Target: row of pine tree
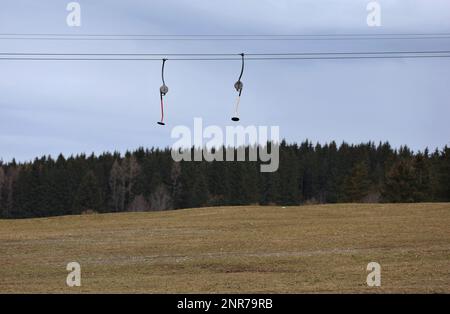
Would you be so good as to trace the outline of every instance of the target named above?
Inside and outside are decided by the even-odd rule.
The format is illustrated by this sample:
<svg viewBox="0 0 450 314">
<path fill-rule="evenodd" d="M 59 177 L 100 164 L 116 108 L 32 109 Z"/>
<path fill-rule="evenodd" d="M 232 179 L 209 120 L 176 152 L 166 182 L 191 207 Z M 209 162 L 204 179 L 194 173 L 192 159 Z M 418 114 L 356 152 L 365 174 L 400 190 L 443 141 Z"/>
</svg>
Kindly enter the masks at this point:
<svg viewBox="0 0 450 314">
<path fill-rule="evenodd" d="M 148 211 L 208 206 L 262 204 L 293 205 L 308 203 L 367 202 L 427 202 L 450 201 L 450 147 L 431 153 L 427 150 L 415 153 L 406 147 L 394 149 L 387 143 L 375 144 L 371 142 L 357 145 L 331 143 L 324 145 L 316 144 L 306 141 L 300 144 L 288 144 L 283 141 L 280 145 L 280 161 L 278 171 L 271 173 L 260 173 L 260 162 L 206 162 L 174 162 L 169 149 L 140 149 L 122 155 L 118 153 L 105 153 L 99 156 L 78 155 L 67 158 L 60 155 L 56 160 L 50 157 L 43 157 L 27 163 L 0 163 L 0 218 L 38 217 L 98 212 Z"/>
</svg>

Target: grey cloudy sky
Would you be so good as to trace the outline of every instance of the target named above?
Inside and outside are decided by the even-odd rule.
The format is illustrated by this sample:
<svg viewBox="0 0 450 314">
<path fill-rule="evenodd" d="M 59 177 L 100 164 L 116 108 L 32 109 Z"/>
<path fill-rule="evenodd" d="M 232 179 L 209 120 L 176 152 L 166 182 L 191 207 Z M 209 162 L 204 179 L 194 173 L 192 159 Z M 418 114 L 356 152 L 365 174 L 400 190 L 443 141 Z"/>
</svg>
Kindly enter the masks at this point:
<svg viewBox="0 0 450 314">
<path fill-rule="evenodd" d="M 233 87 L 240 70 L 240 61 L 167 62 L 166 81 L 170 89 L 166 102 L 167 127 L 163 128 L 155 124 L 159 117 L 160 62 L 146 61 L 115 62 L 19 61 L 0 60 L 0 160 L 29 160 L 41 155 L 73 154 L 133 149 L 138 147 L 169 146 L 175 141 L 170 138 L 171 125 L 193 125 L 193 117 L 202 117 L 205 125 L 229 126 L 236 93 Z M 241 125 L 279 125 L 281 136 L 290 141 L 310 140 L 323 143 L 331 141 L 357 143 L 367 141 L 388 141 L 396 147 L 406 144 L 414 149 L 435 148 L 450 144 L 450 58 L 434 59 L 354 60 L 248 61 L 243 79 L 245 86 L 241 103 Z M 370 0 L 283 0 L 176 0 L 150 1 L 80 0 L 82 11 L 82 27 L 70 29 L 66 24 L 66 5 L 71 1 L 55 0 L 1 0 L 0 5 L 0 33 L 131 34 L 239 34 L 414 33 L 450 33 L 450 0 L 393 0 L 379 1 L 382 8 L 382 28 L 369 28 L 366 23 L 366 5 Z M 420 40 L 259 42 L 255 41 L 199 42 L 114 41 L 70 41 L 0 40 L 0 52 L 106 53 L 254 53 L 300 52 L 450 50 L 450 39 Z"/>
</svg>

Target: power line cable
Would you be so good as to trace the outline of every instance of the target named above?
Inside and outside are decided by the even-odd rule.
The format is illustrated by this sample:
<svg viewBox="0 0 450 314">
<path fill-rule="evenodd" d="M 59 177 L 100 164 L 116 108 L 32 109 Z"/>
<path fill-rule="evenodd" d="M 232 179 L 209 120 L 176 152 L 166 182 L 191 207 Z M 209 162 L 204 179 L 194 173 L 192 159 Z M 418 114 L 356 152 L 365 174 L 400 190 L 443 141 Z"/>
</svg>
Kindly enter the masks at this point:
<svg viewBox="0 0 450 314">
<path fill-rule="evenodd" d="M 0 38 L 0 40 L 30 40 L 53 41 L 351 41 L 356 40 L 360 41 L 369 40 L 427 40 L 446 39 L 450 39 L 450 36 L 440 36 L 438 37 L 393 37 L 375 38 L 371 37 L 333 38 L 33 38 L 14 38 Z"/>
<path fill-rule="evenodd" d="M 0 52 L 0 56 L 4 55 L 5 56 L 237 56 L 240 54 L 232 53 L 160 53 L 64 53 L 30 52 Z M 441 50 L 437 51 L 378 51 L 370 52 L 366 51 L 362 52 L 296 52 L 270 53 L 246 53 L 246 56 L 304 56 L 327 55 L 382 55 L 389 54 L 387 55 L 404 54 L 441 54 L 450 53 L 450 50 Z"/>
<path fill-rule="evenodd" d="M 254 57 L 246 58 L 246 61 L 280 60 L 335 60 L 358 59 L 407 59 L 430 58 L 450 58 L 450 54 L 442 54 L 440 55 L 417 55 L 395 56 L 338 56 L 330 57 L 326 56 L 322 57 Z M 161 58 L 55 58 L 15 57 L 0 57 L 0 60 L 19 61 L 161 61 Z M 242 59 L 236 58 L 170 58 L 169 61 L 237 61 Z"/>
<path fill-rule="evenodd" d="M 291 41 L 318 40 L 322 41 L 331 40 L 404 40 L 427 39 L 450 39 L 450 33 L 418 33 L 408 34 L 404 33 L 378 34 L 315 34 L 293 35 L 285 34 L 281 35 L 269 34 L 244 35 L 242 34 L 233 35 L 215 34 L 217 35 L 197 34 L 190 35 L 184 34 L 180 35 L 148 34 L 125 34 L 127 35 L 116 34 L 39 34 L 4 33 L 0 35 L 0 40 L 57 40 L 67 41 L 72 40 L 85 41 L 101 41 L 105 40 L 110 41 L 124 41 L 128 40 L 141 41 Z"/>
<path fill-rule="evenodd" d="M 450 33 L 440 32 L 442 33 L 378 33 L 372 34 L 356 33 L 347 33 L 339 34 L 335 33 L 331 34 L 73 34 L 51 33 L 0 33 L 0 36 L 38 36 L 45 37 L 49 36 L 62 37 L 350 37 L 354 36 L 365 37 L 373 37 L 378 36 L 382 37 L 387 36 L 450 36 Z"/>
</svg>

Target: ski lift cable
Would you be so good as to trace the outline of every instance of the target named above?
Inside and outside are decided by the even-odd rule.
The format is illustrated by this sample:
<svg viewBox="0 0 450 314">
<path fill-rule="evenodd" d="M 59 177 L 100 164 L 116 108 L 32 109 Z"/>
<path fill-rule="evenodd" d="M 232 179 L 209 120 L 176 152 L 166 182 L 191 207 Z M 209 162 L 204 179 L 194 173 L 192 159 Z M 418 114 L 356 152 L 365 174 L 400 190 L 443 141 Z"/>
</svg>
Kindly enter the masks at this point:
<svg viewBox="0 0 450 314">
<path fill-rule="evenodd" d="M 441 54 L 427 55 L 391 55 L 381 56 L 377 55 L 371 56 L 353 56 L 355 55 L 347 56 L 303 56 L 269 57 L 252 57 L 246 58 L 246 61 L 271 61 L 296 60 L 340 60 L 363 59 L 409 59 L 432 58 L 446 58 L 450 57 L 449 53 L 439 53 Z M 0 60 L 11 61 L 161 61 L 161 58 L 145 58 L 141 57 L 135 58 L 83 58 L 43 57 L 9 57 L 0 56 Z M 239 58 L 212 58 L 169 58 L 166 60 L 175 61 L 237 61 L 242 60 Z"/>
<path fill-rule="evenodd" d="M 392 40 L 437 39 L 450 39 L 450 32 L 417 33 L 348 33 L 338 34 L 334 33 L 330 34 L 85 34 L 31 33 L 11 33 L 0 33 L 0 40 L 81 40 L 100 41 L 104 40 L 111 41 L 125 41 L 129 40 L 148 41 L 245 41 L 255 41 L 288 41 L 331 40 Z"/>
<path fill-rule="evenodd" d="M 437 36 L 410 36 L 382 37 L 364 36 L 358 37 L 354 36 L 350 37 L 277 37 L 250 37 L 246 38 L 242 37 L 213 37 L 209 38 L 199 37 L 179 37 L 175 38 L 169 37 L 148 38 L 136 37 L 122 37 L 118 38 L 104 37 L 99 37 L 95 38 L 91 37 L 3 37 L 0 36 L 0 40 L 32 40 L 55 41 L 341 41 L 364 40 L 422 40 L 445 39 L 450 39 L 450 35 L 441 35 Z"/>
<path fill-rule="evenodd" d="M 236 53 L 162 53 L 90 53 L 59 53 L 37 52 L 0 52 L 0 56 L 189 56 L 193 57 L 210 56 L 236 56 Z M 246 56 L 304 56 L 327 55 L 376 55 L 393 54 L 391 55 L 400 54 L 441 54 L 450 53 L 450 50 L 426 51 L 419 51 L 374 51 L 372 52 L 368 51 L 358 52 L 353 51 L 349 52 L 303 52 L 259 53 L 246 53 Z"/>
<path fill-rule="evenodd" d="M 0 36 L 19 36 L 64 37 L 346 37 L 359 37 L 366 36 L 370 37 L 399 36 L 450 36 L 450 33 L 446 32 L 435 32 L 433 33 L 361 33 L 340 33 L 317 34 L 194 34 L 196 33 L 190 34 L 95 34 L 51 33 L 0 33 Z"/>
</svg>

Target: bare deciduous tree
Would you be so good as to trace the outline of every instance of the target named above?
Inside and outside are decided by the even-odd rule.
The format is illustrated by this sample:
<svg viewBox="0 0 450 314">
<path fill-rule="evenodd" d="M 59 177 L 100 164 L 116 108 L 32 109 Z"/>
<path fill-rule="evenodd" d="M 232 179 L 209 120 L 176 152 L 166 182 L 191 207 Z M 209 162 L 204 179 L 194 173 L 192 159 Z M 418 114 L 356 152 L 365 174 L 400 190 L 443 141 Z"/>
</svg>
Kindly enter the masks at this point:
<svg viewBox="0 0 450 314">
<path fill-rule="evenodd" d="M 127 208 L 127 204 L 131 205 L 135 198 L 133 194 L 133 187 L 135 183 L 136 179 L 140 172 L 140 166 L 134 156 L 130 156 L 125 159 L 120 164 L 118 160 L 114 161 L 110 174 L 109 184 L 111 189 L 111 201 L 114 211 L 123 211 Z"/>
<path fill-rule="evenodd" d="M 171 169 L 171 191 L 172 197 L 173 199 L 177 199 L 180 197 L 182 188 L 181 181 L 181 171 L 182 173 L 181 164 L 178 162 L 174 162 Z"/>
<path fill-rule="evenodd" d="M 172 199 L 166 187 L 162 184 L 158 186 L 158 187 L 150 196 L 150 201 L 151 209 L 156 211 L 172 209 Z"/>
<path fill-rule="evenodd" d="M 135 196 L 133 200 L 128 207 L 128 211 L 137 212 L 142 212 L 151 210 L 151 207 L 149 203 L 144 196 L 140 194 L 140 195 Z"/>
<path fill-rule="evenodd" d="M 125 206 L 125 177 L 123 169 L 117 160 L 115 160 L 110 173 L 110 177 L 109 182 L 111 190 L 111 200 L 113 209 L 117 212 L 123 210 Z"/>
<path fill-rule="evenodd" d="M 141 170 L 135 156 L 131 155 L 131 156 L 125 159 L 122 166 L 122 169 L 124 169 L 125 181 L 126 190 L 127 196 L 126 194 L 126 199 L 130 202 L 134 199 L 133 194 L 133 188 L 135 181 Z"/>
</svg>

